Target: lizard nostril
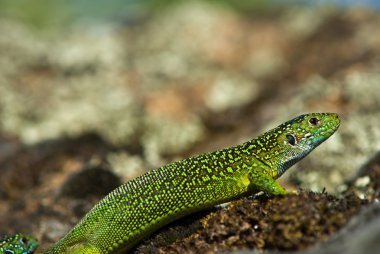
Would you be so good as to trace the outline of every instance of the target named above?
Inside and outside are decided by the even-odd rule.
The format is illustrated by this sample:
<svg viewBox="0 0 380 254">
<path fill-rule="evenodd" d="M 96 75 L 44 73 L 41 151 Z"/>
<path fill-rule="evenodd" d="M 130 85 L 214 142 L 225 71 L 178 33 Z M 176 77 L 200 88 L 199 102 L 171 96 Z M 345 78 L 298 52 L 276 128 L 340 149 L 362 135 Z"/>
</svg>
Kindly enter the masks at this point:
<svg viewBox="0 0 380 254">
<path fill-rule="evenodd" d="M 309 119 L 309 123 L 313 126 L 315 126 L 319 123 L 319 119 L 314 117 L 313 117 Z"/>
<path fill-rule="evenodd" d="M 22 237 L 21 239 L 20 237 L 20 242 L 21 244 L 28 245 L 28 240 L 27 239 Z"/>
</svg>

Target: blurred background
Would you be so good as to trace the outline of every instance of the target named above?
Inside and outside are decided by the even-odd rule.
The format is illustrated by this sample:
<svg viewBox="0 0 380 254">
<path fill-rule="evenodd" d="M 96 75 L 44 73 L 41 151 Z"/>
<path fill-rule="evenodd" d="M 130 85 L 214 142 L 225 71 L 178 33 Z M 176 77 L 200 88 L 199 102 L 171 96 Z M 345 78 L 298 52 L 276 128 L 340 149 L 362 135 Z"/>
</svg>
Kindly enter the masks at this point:
<svg viewBox="0 0 380 254">
<path fill-rule="evenodd" d="M 106 2 L 99 0 L 90 1 L 80 0 L 53 1 L 45 0 L 37 0 L 32 2 L 25 0 L 2 0 L 0 3 L 0 15 L 4 18 L 16 20 L 41 31 L 51 30 L 56 32 L 69 27 L 77 26 L 82 23 L 93 25 L 98 25 L 110 23 L 118 25 L 132 23 L 140 23 L 155 14 L 160 11 L 170 9 L 174 6 L 183 5 L 185 1 L 161 0 L 147 0 L 143 1 L 133 0 L 111 0 Z M 375 0 L 269 0 L 241 0 L 237 1 L 219 0 L 208 0 L 204 1 L 196 1 L 215 7 L 223 7 L 235 12 L 239 15 L 249 15 L 281 9 L 292 8 L 299 6 L 310 8 L 328 7 L 339 8 L 355 8 L 359 7 L 372 8 L 380 8 L 380 3 Z M 187 2 L 195 2 L 194 0 L 186 1 Z"/>
<path fill-rule="evenodd" d="M 0 209 L 3 219 L 0 223 L 6 232 L 33 227 L 32 232 L 45 233 L 41 227 L 68 227 L 57 221 L 39 219 L 40 223 L 32 226 L 22 222 L 34 215 L 40 219 L 37 206 L 50 207 L 54 201 L 49 199 L 53 193 L 72 195 L 83 190 L 74 189 L 69 179 L 72 175 L 89 168 L 105 168 L 125 181 L 168 162 L 204 152 L 235 145 L 255 137 L 261 132 L 303 113 L 312 112 L 338 112 L 343 119 L 339 132 L 283 177 L 282 182 L 291 189 L 299 187 L 320 191 L 324 188 L 331 192 L 343 191 L 345 182 L 380 151 L 380 29 L 379 1 L 263 1 L 212 1 L 150 1 L 125 1 L 120 0 L 100 1 L 67 0 L 63 1 L 35 0 L 1 0 L 0 5 L 0 173 Z M 35 200 L 36 206 L 27 209 L 21 206 L 19 215 L 12 212 L 13 202 L 20 199 Z M 85 190 L 92 194 L 98 194 L 98 190 Z M 25 189 L 31 191 L 25 197 Z M 57 239 L 54 234 L 48 239 Z"/>
</svg>

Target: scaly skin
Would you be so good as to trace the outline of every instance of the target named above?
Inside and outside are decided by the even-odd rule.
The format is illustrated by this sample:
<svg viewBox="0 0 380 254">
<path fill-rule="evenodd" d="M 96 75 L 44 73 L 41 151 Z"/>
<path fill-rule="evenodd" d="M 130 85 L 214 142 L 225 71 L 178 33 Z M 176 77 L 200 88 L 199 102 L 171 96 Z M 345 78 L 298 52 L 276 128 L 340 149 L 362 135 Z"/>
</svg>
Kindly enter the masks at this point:
<svg viewBox="0 0 380 254">
<path fill-rule="evenodd" d="M 32 237 L 27 235 L 20 234 L 16 234 L 10 237 L 4 237 L 6 238 L 0 240 L 0 253 L 9 254 L 32 254 L 38 246 L 38 244 L 36 240 Z"/>
<path fill-rule="evenodd" d="M 257 138 L 237 146 L 197 156 L 169 164 L 151 171 L 115 189 L 102 200 L 63 238 L 44 253 L 48 254 L 63 253 L 78 254 L 123 253 L 129 250 L 138 242 L 162 226 L 191 213 L 222 203 L 263 191 L 272 195 L 285 195 L 287 191 L 274 180 L 280 176 L 291 166 L 304 157 L 336 131 L 340 123 L 339 115 L 332 113 L 312 113 L 297 117 L 265 133 Z"/>
</svg>

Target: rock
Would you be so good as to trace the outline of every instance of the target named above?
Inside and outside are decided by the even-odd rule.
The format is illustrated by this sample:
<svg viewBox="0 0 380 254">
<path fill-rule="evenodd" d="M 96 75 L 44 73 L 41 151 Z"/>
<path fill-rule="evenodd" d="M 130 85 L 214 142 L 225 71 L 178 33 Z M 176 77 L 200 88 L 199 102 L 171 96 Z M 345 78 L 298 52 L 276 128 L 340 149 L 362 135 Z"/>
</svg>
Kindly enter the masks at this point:
<svg viewBox="0 0 380 254">
<path fill-rule="evenodd" d="M 321 243 L 309 250 L 299 254 L 331 254 L 336 253 L 359 254 L 357 253 L 375 254 L 379 253 L 380 247 L 380 203 L 375 203 L 365 209 L 351 220 L 346 227 L 345 227 L 328 241 L 324 243 Z"/>
<path fill-rule="evenodd" d="M 89 196 L 100 196 L 102 197 L 106 195 L 116 188 L 122 184 L 119 178 L 109 170 L 107 170 L 99 166 L 95 167 L 87 168 L 71 175 L 66 180 L 62 185 L 60 195 L 73 198 L 81 199 L 85 198 Z"/>
</svg>

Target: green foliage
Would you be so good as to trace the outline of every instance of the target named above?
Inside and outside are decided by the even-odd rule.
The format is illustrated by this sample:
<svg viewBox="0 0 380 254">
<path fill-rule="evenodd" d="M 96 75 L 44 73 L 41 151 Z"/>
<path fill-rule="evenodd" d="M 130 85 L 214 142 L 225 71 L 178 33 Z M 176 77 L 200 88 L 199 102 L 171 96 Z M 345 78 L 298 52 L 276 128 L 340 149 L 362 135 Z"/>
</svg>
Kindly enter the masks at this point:
<svg viewBox="0 0 380 254">
<path fill-rule="evenodd" d="M 9 18 L 18 20 L 31 26 L 38 29 L 44 29 L 57 26 L 57 25 L 62 24 L 65 20 L 69 18 L 67 6 L 60 1 L 40 0 L 29 1 L 27 0 L 4 0 L 0 2 L 0 17 L 5 18 Z"/>
<path fill-rule="evenodd" d="M 144 1 L 130 0 L 125 1 L 121 0 L 102 1 L 98 0 L 89 1 L 81 0 L 58 0 L 54 1 L 46 0 L 36 0 L 32 1 L 26 0 L 2 0 L 0 3 L 0 17 L 15 19 L 27 24 L 39 30 L 43 30 L 69 26 L 81 20 L 88 20 L 97 22 L 108 21 L 120 21 L 145 17 L 157 13 L 174 5 L 185 3 L 190 1 L 158 0 L 160 1 L 146 0 Z M 243 0 L 239 1 L 217 0 L 207 0 L 210 4 L 221 5 L 227 8 L 232 8 L 240 12 L 256 10 L 262 10 L 268 6 L 269 1 L 263 0 Z"/>
</svg>

